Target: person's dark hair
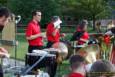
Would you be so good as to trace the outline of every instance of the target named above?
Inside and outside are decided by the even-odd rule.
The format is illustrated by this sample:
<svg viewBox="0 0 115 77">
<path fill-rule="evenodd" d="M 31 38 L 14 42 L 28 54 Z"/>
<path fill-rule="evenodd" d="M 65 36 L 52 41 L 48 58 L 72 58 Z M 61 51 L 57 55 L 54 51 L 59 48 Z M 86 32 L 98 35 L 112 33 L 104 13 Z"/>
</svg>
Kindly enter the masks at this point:
<svg viewBox="0 0 115 77">
<path fill-rule="evenodd" d="M 79 29 L 82 31 L 84 31 L 84 27 L 89 23 L 85 20 L 82 20 L 79 24 Z"/>
<path fill-rule="evenodd" d="M 88 23 L 88 21 L 87 20 L 83 20 L 78 24 L 82 24 L 87 25 Z"/>
<path fill-rule="evenodd" d="M 37 12 L 42 12 L 39 10 L 35 10 L 32 12 L 32 16 L 36 16 Z"/>
<path fill-rule="evenodd" d="M 86 60 L 81 56 L 79 55 L 74 55 L 72 56 L 71 56 L 69 61 L 71 66 L 71 67 L 76 68 L 78 68 L 81 64 L 82 63 Z"/>
<path fill-rule="evenodd" d="M 50 19 L 54 22 L 57 21 L 59 18 L 59 16 L 54 16 Z"/>
<path fill-rule="evenodd" d="M 0 17 L 5 16 L 5 17 L 9 17 L 10 13 L 10 11 L 5 7 L 1 7 L 0 10 Z"/>
<path fill-rule="evenodd" d="M 80 30 L 83 31 L 85 26 L 87 26 L 83 23 L 79 25 Z"/>
<path fill-rule="evenodd" d="M 97 61 L 91 66 L 90 73 L 92 74 L 90 75 L 91 77 L 95 77 L 95 76 L 98 77 L 102 75 L 104 75 L 108 77 L 111 76 L 113 74 L 109 75 L 110 73 L 115 72 L 114 66 L 109 61 L 106 61 L 106 60 L 99 60 L 99 61 Z M 108 74 L 107 73 L 108 73 Z M 107 74 L 107 75 L 106 74 Z"/>
</svg>

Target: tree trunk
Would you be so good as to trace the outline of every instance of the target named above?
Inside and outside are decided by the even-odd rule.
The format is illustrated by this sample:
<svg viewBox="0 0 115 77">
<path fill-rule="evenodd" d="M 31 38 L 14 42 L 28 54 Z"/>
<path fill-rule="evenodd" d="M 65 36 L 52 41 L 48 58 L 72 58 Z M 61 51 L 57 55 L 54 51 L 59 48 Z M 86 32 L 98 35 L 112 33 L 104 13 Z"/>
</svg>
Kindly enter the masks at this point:
<svg viewBox="0 0 115 77">
<path fill-rule="evenodd" d="M 95 20 L 95 15 L 93 15 L 93 30 L 95 30 L 95 24 L 96 18 Z"/>
</svg>

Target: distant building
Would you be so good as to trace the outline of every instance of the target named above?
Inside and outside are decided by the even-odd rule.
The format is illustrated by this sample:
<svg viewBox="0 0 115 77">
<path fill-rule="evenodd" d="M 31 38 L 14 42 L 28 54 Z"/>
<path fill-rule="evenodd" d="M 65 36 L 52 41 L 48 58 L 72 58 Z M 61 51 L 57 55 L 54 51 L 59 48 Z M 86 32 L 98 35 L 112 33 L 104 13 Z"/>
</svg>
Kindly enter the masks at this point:
<svg viewBox="0 0 115 77">
<path fill-rule="evenodd" d="M 111 12 L 111 19 L 115 19 L 115 9 L 112 8 L 113 6 L 115 8 L 115 0 L 109 0 L 108 3 L 110 6 L 110 8 L 109 8 Z"/>
</svg>

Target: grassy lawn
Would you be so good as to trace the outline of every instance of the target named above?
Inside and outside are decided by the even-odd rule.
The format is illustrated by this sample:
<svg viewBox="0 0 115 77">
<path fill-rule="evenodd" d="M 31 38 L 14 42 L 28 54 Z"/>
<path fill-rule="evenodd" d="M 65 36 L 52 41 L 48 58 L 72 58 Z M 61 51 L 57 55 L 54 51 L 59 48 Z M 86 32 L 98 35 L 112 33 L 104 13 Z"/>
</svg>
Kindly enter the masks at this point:
<svg viewBox="0 0 115 77">
<path fill-rule="evenodd" d="M 24 60 L 25 60 L 25 55 L 27 52 L 28 42 L 26 40 L 24 35 L 18 35 L 17 38 L 18 42 L 17 51 L 17 59 Z M 10 51 L 11 55 L 11 57 L 14 57 L 15 55 L 15 48 L 12 48 L 14 49 Z"/>
</svg>

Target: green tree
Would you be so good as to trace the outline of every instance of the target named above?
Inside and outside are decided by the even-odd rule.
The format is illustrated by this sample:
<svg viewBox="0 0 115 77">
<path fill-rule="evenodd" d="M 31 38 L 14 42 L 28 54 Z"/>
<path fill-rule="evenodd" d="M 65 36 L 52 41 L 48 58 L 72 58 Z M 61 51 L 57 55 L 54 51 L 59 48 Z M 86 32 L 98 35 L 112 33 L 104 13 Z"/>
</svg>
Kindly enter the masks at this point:
<svg viewBox="0 0 115 77">
<path fill-rule="evenodd" d="M 42 14 L 43 18 L 42 23 L 46 24 L 47 23 L 50 21 L 52 16 L 56 15 L 60 15 L 61 13 L 60 14 L 60 9 L 59 5 L 56 0 L 46 0 L 48 1 L 44 0 L 41 0 L 40 4 L 41 8 L 42 13 L 43 11 L 43 16 Z"/>
<path fill-rule="evenodd" d="M 21 15 L 22 17 L 22 21 L 25 21 L 26 25 L 27 23 L 31 18 L 31 12 L 36 9 L 43 11 L 42 12 L 42 25 L 46 23 L 50 20 L 51 16 L 56 15 L 60 15 L 59 12 L 60 14 L 58 3 L 57 5 L 56 0 L 9 0 L 8 5 L 12 12 L 17 15 Z"/>
<path fill-rule="evenodd" d="M 0 0 L 0 6 L 7 6 L 7 0 Z"/>
<path fill-rule="evenodd" d="M 80 19 L 84 19 L 93 20 L 93 29 L 95 29 L 95 20 L 97 19 L 106 18 L 109 14 L 109 10 L 108 12 L 109 8 L 108 1 L 102 0 L 63 0 L 62 3 L 63 1 L 62 5 L 65 7 L 63 8 L 67 7 L 66 11 L 65 12 L 63 10 L 64 14 L 66 12 L 66 14 L 71 15 Z M 64 4 L 66 5 L 63 5 Z"/>
<path fill-rule="evenodd" d="M 39 9 L 40 7 L 39 3 L 41 2 L 38 0 L 33 0 L 35 1 L 29 0 L 9 0 L 8 2 L 8 6 L 11 11 L 16 15 L 21 15 L 22 17 L 22 23 L 28 24 L 27 23 L 31 18 L 31 12 L 35 9 Z M 38 4 L 37 5 L 37 3 L 38 3 Z"/>
</svg>

